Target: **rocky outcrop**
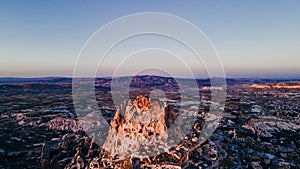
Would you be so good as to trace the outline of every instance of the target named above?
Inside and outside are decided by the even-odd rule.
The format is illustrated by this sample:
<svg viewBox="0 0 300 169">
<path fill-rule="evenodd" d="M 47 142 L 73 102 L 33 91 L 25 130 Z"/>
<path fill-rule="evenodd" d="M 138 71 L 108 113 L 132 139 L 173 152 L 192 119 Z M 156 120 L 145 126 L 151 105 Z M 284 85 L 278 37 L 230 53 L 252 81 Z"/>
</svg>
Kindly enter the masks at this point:
<svg viewBox="0 0 300 169">
<path fill-rule="evenodd" d="M 292 131 L 296 131 L 300 129 L 300 125 L 299 124 L 283 122 L 279 121 L 271 121 L 267 122 L 255 122 L 251 124 L 248 124 L 242 125 L 242 129 L 243 128 L 250 131 L 255 134 L 268 138 L 273 137 L 272 133 L 275 133 L 280 131 L 281 130 Z"/>
<path fill-rule="evenodd" d="M 52 130 L 58 130 L 67 131 L 71 131 L 75 132 L 80 130 L 81 132 L 83 129 L 79 127 L 77 120 L 68 118 L 65 118 L 57 117 L 47 122 L 42 124 L 42 126 L 45 126 Z"/>
<path fill-rule="evenodd" d="M 103 146 L 106 150 L 110 152 L 112 156 L 117 156 L 120 158 L 142 158 L 148 155 L 158 153 L 159 151 L 163 151 L 166 147 L 165 143 L 168 137 L 167 130 L 167 126 L 165 120 L 165 111 L 164 106 L 158 102 L 151 102 L 150 99 L 142 96 L 137 96 L 136 100 L 132 101 L 125 102 L 120 106 L 111 122 L 111 128 L 109 132 L 108 136 Z"/>
</svg>

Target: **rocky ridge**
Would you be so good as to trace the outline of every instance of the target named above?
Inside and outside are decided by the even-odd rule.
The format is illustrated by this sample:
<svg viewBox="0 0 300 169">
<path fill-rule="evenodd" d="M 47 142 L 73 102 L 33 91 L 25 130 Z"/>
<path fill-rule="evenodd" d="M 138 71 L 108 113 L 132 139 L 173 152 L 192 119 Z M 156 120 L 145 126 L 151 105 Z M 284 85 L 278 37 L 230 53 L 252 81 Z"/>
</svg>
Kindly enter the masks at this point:
<svg viewBox="0 0 300 169">
<path fill-rule="evenodd" d="M 259 84 L 254 84 L 250 86 L 250 89 L 300 89 L 300 82 L 283 82 L 279 83 L 275 83 Z"/>
</svg>

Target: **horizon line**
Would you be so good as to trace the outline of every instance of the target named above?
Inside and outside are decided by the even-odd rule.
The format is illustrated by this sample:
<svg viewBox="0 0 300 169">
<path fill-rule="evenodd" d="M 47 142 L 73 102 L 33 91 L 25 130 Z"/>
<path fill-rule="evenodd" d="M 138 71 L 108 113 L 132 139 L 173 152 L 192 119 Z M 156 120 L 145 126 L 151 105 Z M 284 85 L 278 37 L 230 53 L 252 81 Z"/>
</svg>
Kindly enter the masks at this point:
<svg viewBox="0 0 300 169">
<path fill-rule="evenodd" d="M 48 78 L 67 78 L 71 79 L 78 78 L 112 78 L 131 77 L 135 77 L 133 76 L 127 75 L 129 76 L 120 76 L 116 77 L 108 76 L 98 76 L 94 77 L 86 76 L 79 77 L 67 76 L 0 76 L 0 79 L 29 79 Z M 263 77 L 241 76 L 226 76 L 225 79 L 291 79 L 300 80 L 300 76 L 286 77 L 270 77 L 272 76 L 267 77 Z M 224 78 L 222 77 L 197 77 L 194 79 L 205 79 L 220 78 Z M 135 75 L 138 76 L 153 76 L 169 78 L 172 76 L 170 76 L 152 75 Z M 173 78 L 188 79 L 192 79 L 194 78 L 184 77 L 174 77 Z"/>
</svg>

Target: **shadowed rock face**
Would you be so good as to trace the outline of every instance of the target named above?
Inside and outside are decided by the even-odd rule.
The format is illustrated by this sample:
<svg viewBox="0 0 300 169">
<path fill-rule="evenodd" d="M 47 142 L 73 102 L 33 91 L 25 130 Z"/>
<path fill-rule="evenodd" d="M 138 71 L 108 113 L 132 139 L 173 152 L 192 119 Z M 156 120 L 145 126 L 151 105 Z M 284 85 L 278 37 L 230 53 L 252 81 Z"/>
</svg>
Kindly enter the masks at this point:
<svg viewBox="0 0 300 169">
<path fill-rule="evenodd" d="M 148 98 L 141 96 L 137 96 L 136 100 L 132 101 L 125 102 L 120 106 L 111 122 L 111 128 L 109 132 L 108 136 L 103 146 L 108 151 L 114 156 L 117 156 L 121 158 L 126 158 L 131 157 L 142 158 L 154 153 L 161 151 L 166 147 L 165 143 L 168 137 L 167 132 L 167 128 L 165 120 L 165 111 L 164 107 L 158 102 L 151 102 Z"/>
</svg>

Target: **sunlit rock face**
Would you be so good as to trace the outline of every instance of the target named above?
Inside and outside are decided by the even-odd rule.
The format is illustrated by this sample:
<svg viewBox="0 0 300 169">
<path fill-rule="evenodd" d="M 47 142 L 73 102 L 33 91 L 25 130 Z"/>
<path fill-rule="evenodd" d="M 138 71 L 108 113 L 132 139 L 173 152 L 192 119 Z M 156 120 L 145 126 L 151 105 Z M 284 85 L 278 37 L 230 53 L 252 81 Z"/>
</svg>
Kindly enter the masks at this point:
<svg viewBox="0 0 300 169">
<path fill-rule="evenodd" d="M 254 84 L 250 86 L 250 89 L 300 89 L 300 83 L 298 82 L 281 82 L 283 83 L 278 83 L 262 84 Z"/>
<path fill-rule="evenodd" d="M 167 146 L 165 145 L 168 138 L 166 122 L 165 121 L 165 110 L 164 106 L 157 101 L 153 102 L 148 98 L 141 96 L 137 96 L 136 100 L 132 101 L 124 102 L 118 109 L 111 123 L 111 128 L 109 131 L 108 136 L 103 146 L 106 150 L 110 152 L 112 156 L 116 156 L 120 158 L 143 158 L 155 154 L 164 150 Z"/>
<path fill-rule="evenodd" d="M 269 89 L 272 87 L 270 85 L 266 84 L 254 84 L 250 86 L 250 89 Z"/>
</svg>

